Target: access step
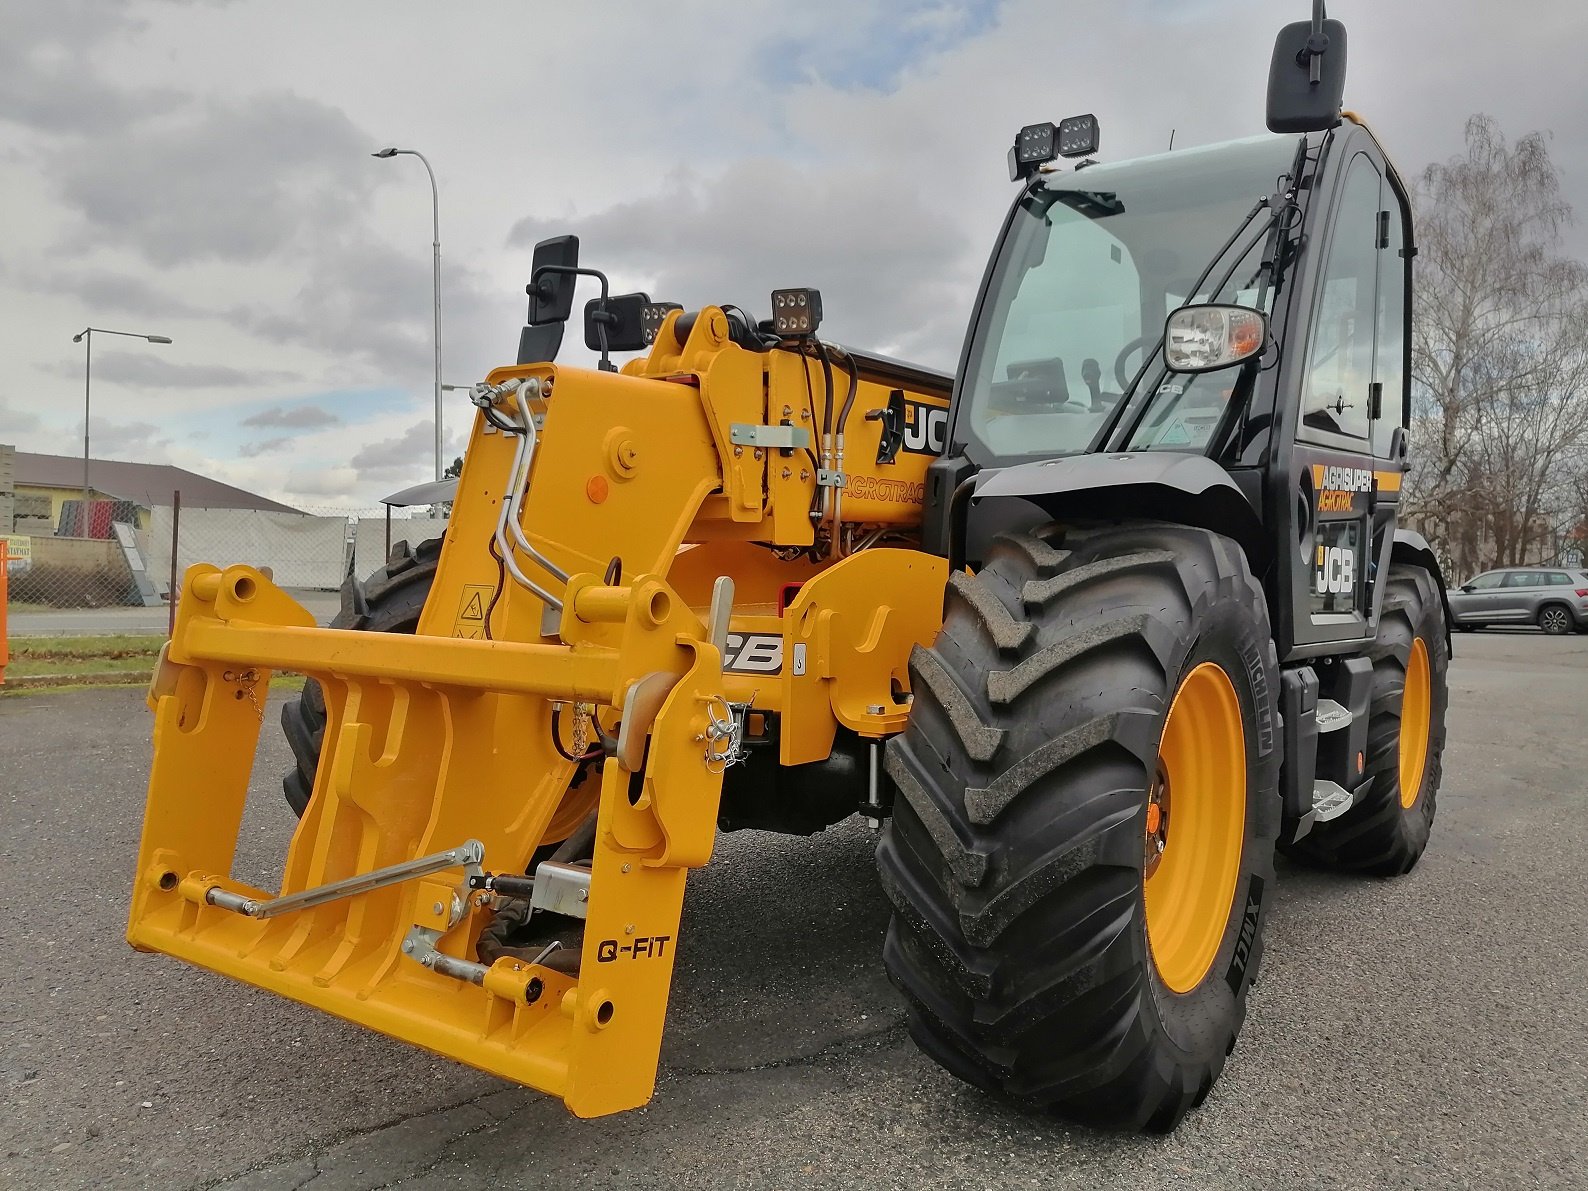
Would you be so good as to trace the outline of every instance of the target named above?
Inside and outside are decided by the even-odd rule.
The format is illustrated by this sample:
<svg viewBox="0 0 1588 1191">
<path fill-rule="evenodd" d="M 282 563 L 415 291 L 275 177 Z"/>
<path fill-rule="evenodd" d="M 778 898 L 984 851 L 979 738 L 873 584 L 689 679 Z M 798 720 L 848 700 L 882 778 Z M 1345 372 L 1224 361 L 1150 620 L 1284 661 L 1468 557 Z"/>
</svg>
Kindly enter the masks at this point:
<svg viewBox="0 0 1588 1191">
<path fill-rule="evenodd" d="M 1351 808 L 1354 800 L 1351 792 L 1333 781 L 1323 780 L 1316 780 L 1313 785 L 1312 819 L 1314 823 L 1329 821 L 1339 817 Z"/>
<path fill-rule="evenodd" d="M 1315 714 L 1318 733 L 1329 733 L 1346 727 L 1353 721 L 1353 715 L 1350 709 L 1336 701 L 1328 699 L 1319 699 Z"/>
</svg>

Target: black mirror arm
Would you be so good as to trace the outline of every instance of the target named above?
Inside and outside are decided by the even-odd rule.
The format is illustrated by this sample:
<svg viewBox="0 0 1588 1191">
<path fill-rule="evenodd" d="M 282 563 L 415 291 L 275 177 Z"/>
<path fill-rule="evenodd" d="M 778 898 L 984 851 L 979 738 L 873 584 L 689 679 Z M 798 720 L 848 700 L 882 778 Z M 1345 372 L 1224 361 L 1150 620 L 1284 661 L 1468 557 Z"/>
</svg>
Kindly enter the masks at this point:
<svg viewBox="0 0 1588 1191">
<path fill-rule="evenodd" d="M 542 265 L 534 269 L 526 291 L 530 296 L 544 300 L 550 296 L 543 287 L 542 278 L 548 274 L 554 274 L 593 277 L 599 281 L 601 289 L 600 298 L 601 308 L 592 320 L 597 323 L 601 345 L 600 371 L 617 372 L 616 367 L 610 363 L 605 324 L 615 320 L 605 309 L 609 294 L 609 283 L 605 274 L 598 270 L 583 267 L 556 265 Z"/>
<path fill-rule="evenodd" d="M 1327 50 L 1330 44 L 1328 36 L 1323 32 L 1323 23 L 1326 17 L 1324 0 L 1314 0 L 1311 32 L 1304 47 L 1297 57 L 1298 64 L 1309 68 L 1309 83 L 1315 86 L 1321 84 L 1321 57 Z"/>
</svg>

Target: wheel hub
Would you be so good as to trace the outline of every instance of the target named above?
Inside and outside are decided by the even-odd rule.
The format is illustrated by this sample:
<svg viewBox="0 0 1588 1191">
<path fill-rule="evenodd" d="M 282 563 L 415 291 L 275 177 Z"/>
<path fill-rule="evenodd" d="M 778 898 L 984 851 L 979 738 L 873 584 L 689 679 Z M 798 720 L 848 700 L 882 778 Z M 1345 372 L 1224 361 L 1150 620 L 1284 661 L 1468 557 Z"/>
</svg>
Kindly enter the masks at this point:
<svg viewBox="0 0 1588 1191">
<path fill-rule="evenodd" d="M 1152 876 L 1160 862 L 1166 847 L 1169 821 L 1170 792 L 1168 775 L 1160 761 L 1152 786 L 1148 792 L 1144 844 L 1143 871 L 1144 879 Z"/>
</svg>

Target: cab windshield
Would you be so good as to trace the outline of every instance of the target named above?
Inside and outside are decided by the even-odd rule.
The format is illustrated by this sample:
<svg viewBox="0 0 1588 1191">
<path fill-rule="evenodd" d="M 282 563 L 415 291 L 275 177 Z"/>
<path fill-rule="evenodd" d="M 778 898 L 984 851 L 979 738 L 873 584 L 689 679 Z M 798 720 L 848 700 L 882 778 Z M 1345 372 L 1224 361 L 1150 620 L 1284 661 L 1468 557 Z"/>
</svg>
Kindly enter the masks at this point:
<svg viewBox="0 0 1588 1191">
<path fill-rule="evenodd" d="M 962 419 L 954 432 L 996 458 L 1077 453 L 1088 448 L 1160 337 L 1167 314 L 1187 302 L 1220 301 L 1260 306 L 1258 276 L 1268 217 L 1262 213 L 1213 268 L 1198 294 L 1189 291 L 1261 196 L 1270 195 L 1295 161 L 1298 137 L 1263 136 L 1049 176 L 1020 203 L 994 269 L 986 313 L 979 319 L 969 357 Z M 1134 399 L 1151 403 L 1127 447 L 1135 449 L 1198 450 L 1207 443 L 1241 370 L 1194 374 L 1167 373 L 1159 354 L 1136 387 Z"/>
</svg>

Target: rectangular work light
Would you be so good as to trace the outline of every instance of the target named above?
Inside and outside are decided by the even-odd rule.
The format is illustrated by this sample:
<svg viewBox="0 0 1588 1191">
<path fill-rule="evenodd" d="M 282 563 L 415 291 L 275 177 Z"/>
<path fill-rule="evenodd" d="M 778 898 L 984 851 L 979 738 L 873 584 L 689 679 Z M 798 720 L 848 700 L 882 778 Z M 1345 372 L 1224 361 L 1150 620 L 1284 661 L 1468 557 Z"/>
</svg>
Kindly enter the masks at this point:
<svg viewBox="0 0 1588 1191">
<path fill-rule="evenodd" d="M 1100 130 L 1098 121 L 1094 113 L 1067 117 L 1060 122 L 1057 129 L 1057 155 L 1069 158 L 1087 156 L 1097 152 L 1100 138 Z"/>
<path fill-rule="evenodd" d="M 1057 154 L 1057 127 L 1052 121 L 1025 126 L 1021 128 L 1009 153 L 1009 167 L 1011 181 L 1016 181 L 1035 172 L 1039 165 L 1054 158 Z"/>
<path fill-rule="evenodd" d="M 640 326 L 642 339 L 645 345 L 652 345 L 668 315 L 673 311 L 683 309 L 680 304 L 672 302 L 645 303 L 640 310 Z"/>
<path fill-rule="evenodd" d="M 814 334 L 822 318 L 821 294 L 813 288 L 775 290 L 772 295 L 773 330 L 778 335 L 787 338 L 805 337 Z"/>
</svg>

